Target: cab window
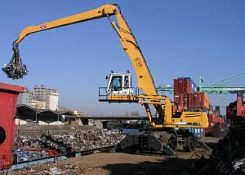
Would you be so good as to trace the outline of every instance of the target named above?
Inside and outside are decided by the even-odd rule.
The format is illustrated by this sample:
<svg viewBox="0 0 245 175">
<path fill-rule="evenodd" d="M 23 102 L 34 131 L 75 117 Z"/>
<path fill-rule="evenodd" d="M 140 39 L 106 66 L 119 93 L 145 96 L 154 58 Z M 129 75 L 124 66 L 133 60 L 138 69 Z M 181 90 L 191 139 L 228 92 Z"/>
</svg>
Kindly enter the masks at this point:
<svg viewBox="0 0 245 175">
<path fill-rule="evenodd" d="M 120 76 L 116 76 L 112 77 L 110 88 L 114 91 L 118 91 L 122 89 L 122 77 Z"/>
</svg>

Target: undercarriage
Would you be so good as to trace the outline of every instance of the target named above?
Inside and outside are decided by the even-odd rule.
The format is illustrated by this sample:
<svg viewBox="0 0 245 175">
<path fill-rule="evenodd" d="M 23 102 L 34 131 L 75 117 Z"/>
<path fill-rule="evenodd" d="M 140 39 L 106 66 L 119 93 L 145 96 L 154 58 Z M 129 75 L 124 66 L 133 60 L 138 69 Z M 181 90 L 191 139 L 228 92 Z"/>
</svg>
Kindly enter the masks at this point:
<svg viewBox="0 0 245 175">
<path fill-rule="evenodd" d="M 126 136 L 118 145 L 118 150 L 120 151 L 144 153 L 169 155 L 173 156 L 177 155 L 176 152 L 177 150 L 182 149 L 190 152 L 194 151 L 197 146 L 199 142 L 196 136 L 192 133 L 187 130 L 182 130 L 166 129 L 168 130 L 156 131 L 144 131 L 137 133 L 131 133 Z"/>
</svg>

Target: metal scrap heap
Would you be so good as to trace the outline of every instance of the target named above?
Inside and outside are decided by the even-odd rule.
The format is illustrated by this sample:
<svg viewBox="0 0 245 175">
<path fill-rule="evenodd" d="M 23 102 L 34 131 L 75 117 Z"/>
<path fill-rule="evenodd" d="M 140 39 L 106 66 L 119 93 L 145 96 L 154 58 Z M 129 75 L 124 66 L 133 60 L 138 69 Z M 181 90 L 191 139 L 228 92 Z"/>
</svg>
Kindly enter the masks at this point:
<svg viewBox="0 0 245 175">
<path fill-rule="evenodd" d="M 115 144 L 119 143 L 124 136 L 124 134 L 113 132 L 106 130 L 91 130 L 89 131 L 75 131 L 71 133 L 67 134 L 57 134 L 52 136 L 54 142 L 59 142 L 64 144 L 65 145 L 70 145 L 72 150 L 73 151 L 77 152 L 81 151 L 94 149 L 103 147 L 108 146 L 117 145 Z"/>
<path fill-rule="evenodd" d="M 41 137 L 23 136 L 16 139 L 15 144 L 16 148 L 15 153 L 17 156 L 17 162 L 26 161 L 36 159 L 47 156 L 47 152 L 50 150 L 55 150 L 61 154 L 65 155 L 74 152 L 78 152 L 95 149 L 104 147 L 109 146 L 114 146 L 122 140 L 125 135 L 121 133 L 117 132 L 112 132 L 108 130 L 92 130 L 86 131 L 78 130 L 76 131 L 70 132 L 66 134 L 62 133 L 53 135 L 47 135 L 43 134 Z M 42 151 L 36 152 L 36 153 L 25 150 L 30 148 L 34 148 L 38 150 L 41 150 L 37 148 L 42 148 Z"/>
<path fill-rule="evenodd" d="M 198 175 L 210 174 L 225 175 L 236 175 L 245 174 L 245 138 L 245 119 L 241 118 L 239 119 L 238 119 L 230 129 L 229 133 L 222 139 L 220 139 L 218 143 L 213 150 L 211 155 L 210 155 L 209 159 L 205 159 L 203 158 L 195 163 L 193 174 Z"/>
<path fill-rule="evenodd" d="M 26 65 L 22 63 L 22 60 L 19 53 L 18 45 L 15 41 L 13 44 L 13 49 L 14 53 L 10 60 L 8 64 L 4 64 L 2 71 L 6 73 L 8 77 L 8 78 L 12 78 L 13 80 L 17 79 L 22 78 L 28 73 L 27 67 Z"/>
<path fill-rule="evenodd" d="M 66 143 L 65 144 L 63 140 L 58 140 L 53 138 L 52 136 L 43 134 L 41 137 L 41 141 L 40 139 L 39 141 L 41 144 L 43 148 L 53 149 L 58 151 L 60 153 L 65 154 L 69 154 L 71 152 L 71 148 L 70 144 Z"/>
</svg>

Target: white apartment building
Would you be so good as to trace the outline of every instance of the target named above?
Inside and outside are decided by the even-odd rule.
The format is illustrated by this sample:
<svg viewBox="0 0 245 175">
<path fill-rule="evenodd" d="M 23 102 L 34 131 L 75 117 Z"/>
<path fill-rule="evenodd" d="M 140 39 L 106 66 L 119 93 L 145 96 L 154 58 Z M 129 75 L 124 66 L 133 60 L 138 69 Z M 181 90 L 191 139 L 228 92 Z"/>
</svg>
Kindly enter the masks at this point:
<svg viewBox="0 0 245 175">
<path fill-rule="evenodd" d="M 49 107 L 49 109 L 56 110 L 58 110 L 58 93 L 56 89 L 56 92 L 50 92 L 48 101 Z M 47 101 L 46 102 L 47 104 Z"/>
<path fill-rule="evenodd" d="M 45 110 L 46 109 L 57 110 L 58 108 L 58 93 L 57 89 L 53 88 L 51 88 L 41 85 L 43 86 L 34 86 L 33 90 L 32 91 L 33 95 L 33 99 L 43 102 L 47 103 L 46 104 Z"/>
</svg>

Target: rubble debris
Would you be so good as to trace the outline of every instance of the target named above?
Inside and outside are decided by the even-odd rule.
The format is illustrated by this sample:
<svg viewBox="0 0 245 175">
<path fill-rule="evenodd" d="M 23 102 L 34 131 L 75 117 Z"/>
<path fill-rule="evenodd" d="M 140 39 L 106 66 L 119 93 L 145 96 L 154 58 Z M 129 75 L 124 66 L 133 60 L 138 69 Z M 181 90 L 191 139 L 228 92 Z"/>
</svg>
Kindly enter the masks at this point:
<svg viewBox="0 0 245 175">
<path fill-rule="evenodd" d="M 245 135 L 245 119 L 239 119 L 230 129 L 229 133 L 222 139 L 220 139 L 216 146 L 214 148 L 209 158 L 207 159 L 202 158 L 202 159 L 197 161 L 193 169 L 193 174 L 198 175 L 203 175 L 209 173 L 209 174 L 228 175 L 236 175 L 245 174 L 245 139 L 244 141 Z"/>
<path fill-rule="evenodd" d="M 236 171 L 242 168 L 245 168 L 245 158 L 235 161 L 232 162 L 233 169 Z"/>
<path fill-rule="evenodd" d="M 95 149 L 104 147 L 109 146 L 114 146 L 122 140 L 125 136 L 124 134 L 118 132 L 114 132 L 107 130 L 103 130 L 97 129 L 99 130 L 90 130 L 86 131 L 80 130 L 73 131 L 65 134 L 64 133 L 60 134 L 48 135 L 44 134 L 40 136 L 19 136 L 15 141 L 15 153 L 17 156 L 17 162 L 28 161 L 36 159 L 43 157 L 48 156 L 48 150 L 55 150 L 60 153 L 65 155 L 69 154 L 73 152 L 78 152 Z M 47 151 L 34 151 L 32 152 L 25 150 L 30 148 L 45 148 Z"/>
<path fill-rule="evenodd" d="M 36 152 L 35 150 L 35 152 L 31 152 L 26 150 L 22 148 L 14 148 L 14 153 L 17 157 L 17 162 L 29 161 L 32 160 L 39 159 L 45 157 L 47 157 L 47 152 L 45 151 Z"/>
<path fill-rule="evenodd" d="M 58 151 L 60 153 L 65 154 L 69 154 L 71 151 L 71 147 L 69 143 L 64 143 L 64 140 L 54 139 L 52 136 L 43 134 L 41 137 L 41 139 L 39 141 L 41 144 L 43 148 L 53 149 Z"/>
</svg>

